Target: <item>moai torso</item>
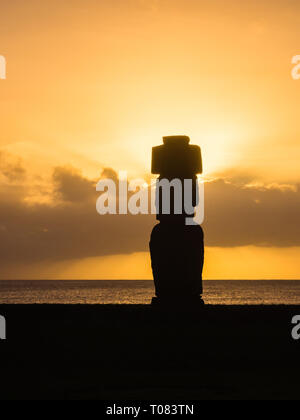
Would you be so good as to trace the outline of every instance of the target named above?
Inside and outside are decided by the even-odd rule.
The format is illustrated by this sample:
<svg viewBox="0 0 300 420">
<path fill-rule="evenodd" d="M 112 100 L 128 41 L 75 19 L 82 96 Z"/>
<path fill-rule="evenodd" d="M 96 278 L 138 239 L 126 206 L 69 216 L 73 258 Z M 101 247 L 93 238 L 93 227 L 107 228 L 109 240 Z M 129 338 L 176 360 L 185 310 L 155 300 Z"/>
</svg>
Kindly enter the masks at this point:
<svg viewBox="0 0 300 420">
<path fill-rule="evenodd" d="M 159 183 L 157 194 L 158 199 L 157 206 L 157 219 L 161 222 L 154 227 L 151 237 L 150 246 L 153 273 L 157 297 L 152 300 L 156 304 L 177 303 L 184 302 L 188 303 L 201 301 L 202 287 L 202 273 L 204 256 L 203 233 L 202 228 L 198 225 L 187 226 L 185 222 L 187 216 L 191 217 L 191 212 L 186 212 L 187 207 L 191 210 L 198 204 L 197 183 L 197 174 L 202 173 L 202 163 L 200 147 L 189 144 L 190 140 L 188 136 L 172 136 L 163 138 L 164 144 L 153 148 L 152 157 L 152 173 L 160 175 L 158 181 L 166 180 L 170 182 L 180 180 L 182 187 L 182 204 L 180 212 L 174 203 L 174 192 L 172 188 L 170 194 L 165 194 L 164 190 Z M 189 180 L 192 187 L 190 195 L 186 197 L 184 180 Z M 163 199 L 170 200 L 168 214 L 164 213 Z"/>
</svg>

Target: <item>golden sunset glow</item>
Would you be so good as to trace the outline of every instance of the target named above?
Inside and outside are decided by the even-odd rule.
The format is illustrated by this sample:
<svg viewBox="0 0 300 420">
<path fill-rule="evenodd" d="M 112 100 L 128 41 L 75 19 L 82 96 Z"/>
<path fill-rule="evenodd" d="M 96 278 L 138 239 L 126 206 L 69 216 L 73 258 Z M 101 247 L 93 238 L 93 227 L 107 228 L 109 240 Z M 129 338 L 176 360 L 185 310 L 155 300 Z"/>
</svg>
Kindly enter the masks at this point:
<svg viewBox="0 0 300 420">
<path fill-rule="evenodd" d="M 72 180 L 91 190 L 105 168 L 128 171 L 129 177 L 150 178 L 151 148 L 161 143 L 162 135 L 185 134 L 202 149 L 208 205 L 204 227 L 208 247 L 205 274 L 206 279 L 299 279 L 300 242 L 292 225 L 299 210 L 300 125 L 299 121 L 300 81 L 293 80 L 291 58 L 300 52 L 300 45 L 298 36 L 300 4 L 296 3 L 286 9 L 284 0 L 253 2 L 180 0 L 49 1 L 17 1 L 18 8 L 7 2 L 1 6 L 0 25 L 0 53 L 7 59 L 7 79 L 0 81 L 1 138 L 0 143 L 0 192 L 5 203 L 0 222 L 0 235 L 5 235 L 1 243 L 21 243 L 27 234 L 32 250 L 22 262 L 22 251 L 3 257 L 1 278 L 151 279 L 151 272 L 146 240 L 137 241 L 127 246 L 124 233 L 116 228 L 112 233 L 105 224 L 82 255 L 73 244 L 94 231 L 76 211 L 86 205 L 82 213 L 95 212 L 96 192 L 78 194 L 78 198 L 69 199 Z M 237 199 L 250 201 L 255 212 L 261 206 L 257 237 L 253 232 L 254 222 L 246 210 L 238 213 Z M 226 213 L 218 225 L 218 232 L 212 232 L 213 210 L 217 205 L 220 214 L 226 202 Z M 144 230 L 146 239 L 153 219 L 144 227 L 139 220 L 130 224 L 133 238 Z M 61 241 L 66 240 L 67 254 L 55 253 L 55 241 Z M 276 230 L 295 232 L 295 236 L 288 236 L 279 243 Z M 260 234 L 271 213 L 275 221 L 264 236 Z M 121 244 L 104 250 L 96 248 L 101 241 Z M 14 228 L 17 220 L 29 230 L 25 234 Z M 50 210 L 60 205 L 55 216 L 56 224 L 51 221 Z M 248 227 L 243 234 L 240 227 L 250 220 Z M 239 214 L 239 228 L 235 223 L 233 214 Z M 46 243 L 50 252 L 38 252 Z M 95 214 L 95 225 L 102 222 L 100 216 Z M 224 183 L 224 188 L 214 186 L 217 180 Z M 71 241 L 69 232 L 80 232 Z M 65 168 L 66 172 L 54 172 L 58 168 Z M 230 234 L 238 228 L 241 234 Z M 228 241 L 218 239 L 218 233 Z"/>
</svg>

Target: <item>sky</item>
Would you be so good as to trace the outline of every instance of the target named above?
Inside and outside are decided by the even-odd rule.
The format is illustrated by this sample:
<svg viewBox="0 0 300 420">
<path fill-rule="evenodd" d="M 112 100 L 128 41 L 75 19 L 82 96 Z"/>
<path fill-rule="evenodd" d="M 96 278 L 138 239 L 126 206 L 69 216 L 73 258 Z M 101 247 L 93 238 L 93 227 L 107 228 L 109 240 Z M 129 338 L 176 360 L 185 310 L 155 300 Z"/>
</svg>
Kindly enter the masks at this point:
<svg viewBox="0 0 300 420">
<path fill-rule="evenodd" d="M 160 144 L 163 136 L 183 133 L 202 149 L 204 167 L 206 260 L 204 279 L 300 279 L 300 228 L 298 216 L 300 211 L 299 165 L 300 153 L 300 126 L 299 121 L 300 81 L 292 78 L 292 57 L 300 54 L 300 3 L 296 0 L 251 1 L 191 0 L 43 0 L 12 0 L 1 5 L 0 22 L 0 54 L 7 59 L 7 80 L 0 80 L 0 245 L 1 279 L 152 279 L 148 244 L 151 230 L 155 223 L 155 216 L 99 216 L 94 208 L 98 195 L 94 187 L 104 173 L 116 178 L 119 170 L 127 171 L 131 178 L 150 179 L 151 148 Z"/>
</svg>

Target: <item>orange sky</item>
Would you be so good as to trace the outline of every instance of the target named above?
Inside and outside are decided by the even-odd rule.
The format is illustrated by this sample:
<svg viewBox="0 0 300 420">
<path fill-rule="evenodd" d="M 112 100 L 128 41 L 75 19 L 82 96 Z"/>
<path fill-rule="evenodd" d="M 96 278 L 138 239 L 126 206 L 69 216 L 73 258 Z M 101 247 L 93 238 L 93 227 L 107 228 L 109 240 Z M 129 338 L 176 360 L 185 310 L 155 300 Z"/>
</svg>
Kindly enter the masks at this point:
<svg viewBox="0 0 300 420">
<path fill-rule="evenodd" d="M 293 231 L 291 214 L 296 214 L 300 208 L 298 195 L 300 147 L 299 103 L 300 99 L 300 82 L 291 79 L 292 57 L 300 53 L 299 34 L 300 2 L 285 0 L 240 2 L 236 0 L 113 0 L 26 1 L 16 0 L 1 5 L 0 24 L 0 53 L 7 59 L 7 80 L 0 80 L 0 110 L 1 126 L 0 149 L 0 199 L 5 204 L 0 224 L 0 238 L 4 244 L 11 240 L 10 254 L 3 257 L 1 278 L 151 278 L 147 252 L 138 244 L 105 252 L 92 249 L 84 255 L 72 254 L 72 246 L 66 255 L 55 256 L 54 252 L 37 254 L 36 232 L 42 225 L 44 234 L 52 234 L 47 222 L 55 205 L 74 210 L 77 204 L 69 203 L 56 191 L 52 175 L 55 167 L 74 167 L 88 180 L 98 180 L 104 167 L 128 171 L 130 175 L 147 178 L 150 171 L 151 147 L 160 143 L 162 136 L 173 134 L 189 134 L 193 143 L 202 146 L 206 178 L 219 178 L 239 186 L 241 201 L 243 188 L 251 186 L 268 190 L 272 186 L 278 193 L 275 198 L 270 197 L 266 208 L 262 197 L 260 228 L 278 203 L 280 190 L 291 189 L 287 201 L 273 230 Z M 292 234 L 281 246 L 270 225 L 266 237 L 252 237 L 250 226 L 237 242 L 219 240 L 209 225 L 211 211 L 208 210 L 206 278 L 300 278 L 299 265 L 300 245 Z M 14 228 L 20 218 L 19 212 L 29 218 L 34 210 L 36 224 L 25 218 L 23 223 L 31 228 L 23 232 Z M 41 240 L 50 251 L 61 238 L 58 234 Z M 36 258 L 22 256 L 28 235 Z M 240 215 L 240 226 L 247 225 L 249 216 L 247 212 Z M 65 217 L 58 213 L 57 225 L 65 223 Z M 133 233 L 140 228 L 138 220 L 132 227 Z M 85 203 L 92 208 L 96 197 Z M 68 175 L 62 174 L 58 182 L 63 182 Z M 17 243 L 20 248 L 15 254 L 13 244 Z M 108 239 L 103 235 L 99 240 L 104 242 Z M 215 195 L 207 193 L 213 202 Z M 231 263 L 237 255 L 238 263 Z"/>
</svg>

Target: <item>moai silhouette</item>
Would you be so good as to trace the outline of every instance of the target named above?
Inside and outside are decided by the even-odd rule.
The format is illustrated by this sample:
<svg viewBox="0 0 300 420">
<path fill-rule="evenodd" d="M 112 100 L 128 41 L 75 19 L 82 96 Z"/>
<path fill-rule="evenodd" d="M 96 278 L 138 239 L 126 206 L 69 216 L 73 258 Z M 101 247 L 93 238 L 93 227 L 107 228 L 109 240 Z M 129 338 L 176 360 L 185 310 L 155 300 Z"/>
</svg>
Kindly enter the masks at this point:
<svg viewBox="0 0 300 420">
<path fill-rule="evenodd" d="M 197 205 L 199 198 L 198 191 L 197 174 L 202 173 L 202 160 L 200 147 L 189 144 L 190 140 L 188 136 L 170 136 L 163 138 L 164 145 L 152 148 L 152 174 L 159 175 L 156 193 L 157 200 L 156 204 L 157 218 L 160 223 L 155 226 L 151 234 L 150 249 L 156 296 L 152 300 L 152 305 L 164 306 L 175 305 L 192 307 L 191 306 L 203 304 L 202 296 L 202 275 L 204 259 L 204 249 L 203 230 L 199 224 L 187 225 L 186 220 L 194 215 L 194 209 Z M 176 196 L 175 187 L 179 180 L 182 187 L 182 195 Z M 163 184 L 164 180 L 169 181 L 173 187 L 164 190 Z M 185 179 L 191 184 L 190 194 L 186 194 L 186 189 Z M 181 204 L 177 201 L 181 199 Z"/>
</svg>

